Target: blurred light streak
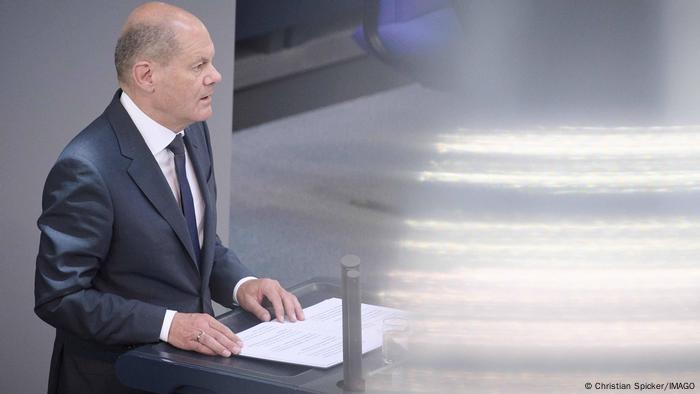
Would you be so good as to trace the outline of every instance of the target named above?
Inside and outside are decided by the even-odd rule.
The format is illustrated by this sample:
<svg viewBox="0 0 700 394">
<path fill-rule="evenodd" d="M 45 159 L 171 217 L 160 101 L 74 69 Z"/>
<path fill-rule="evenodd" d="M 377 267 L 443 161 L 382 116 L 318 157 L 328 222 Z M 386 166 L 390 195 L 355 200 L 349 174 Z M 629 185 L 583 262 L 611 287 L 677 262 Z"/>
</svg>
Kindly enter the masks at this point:
<svg viewBox="0 0 700 394">
<path fill-rule="evenodd" d="M 672 219 L 663 218 L 655 220 L 644 219 L 623 221 L 612 221 L 600 220 L 588 222 L 581 221 L 577 222 L 539 222 L 535 221 L 523 222 L 514 221 L 510 222 L 469 221 L 424 220 L 410 219 L 404 220 L 404 224 L 413 229 L 445 232 L 452 231 L 486 231 L 499 232 L 508 231 L 543 232 L 559 234 L 563 231 L 591 232 L 596 233 L 603 231 L 653 231 L 655 235 L 660 231 L 674 230 L 675 231 L 700 230 L 700 221 L 694 221 L 687 218 Z"/>
<path fill-rule="evenodd" d="M 516 220 L 508 222 L 429 220 L 405 219 L 404 224 L 412 231 L 397 242 L 398 246 L 413 256 L 412 261 L 419 265 L 421 260 L 430 259 L 434 267 L 453 268 L 468 264 L 475 267 L 477 263 L 496 266 L 506 264 L 515 267 L 528 267 L 533 268 L 556 265 L 572 268 L 582 265 L 594 267 L 651 268 L 678 268 L 696 264 L 700 246 L 700 222 L 687 217 L 657 218 L 637 220 L 592 220 L 575 222 L 567 221 L 534 221 L 527 223 Z"/>
<path fill-rule="evenodd" d="M 575 348 L 604 347 L 609 348 L 649 346 L 691 346 L 700 345 L 700 332 L 697 320 L 666 320 L 653 322 L 628 320 L 622 319 L 615 321 L 572 321 L 550 320 L 530 321 L 516 320 L 512 321 L 494 320 L 425 320 L 416 324 L 425 341 L 430 343 L 464 347 L 468 346 L 529 347 L 571 347 Z"/>
<path fill-rule="evenodd" d="M 539 289 L 594 289 L 598 290 L 609 289 L 677 289 L 685 287 L 697 288 L 700 283 L 700 268 L 685 269 L 643 269 L 637 268 L 633 270 L 612 267 L 604 269 L 539 269 L 535 268 L 517 269 L 493 268 L 465 269 L 442 272 L 436 272 L 412 270 L 397 270 L 389 272 L 387 276 L 393 280 L 397 280 L 405 284 L 423 285 L 433 283 L 441 284 L 447 289 L 454 288 L 448 285 L 458 285 L 467 283 L 483 285 L 488 284 L 495 285 L 507 283 L 509 288 L 514 289 L 526 286 L 535 286 Z M 467 293 L 470 289 L 458 289 L 462 293 Z"/>
<path fill-rule="evenodd" d="M 467 241 L 457 242 L 451 242 L 427 240 L 405 240 L 399 241 L 399 245 L 404 249 L 430 253 L 455 256 L 460 255 L 498 252 L 529 253 L 573 253 L 571 243 L 576 243 L 576 252 L 580 253 L 591 252 L 612 252 L 637 253 L 667 249 L 676 251 L 700 252 L 700 239 L 675 239 L 670 237 L 666 239 L 652 238 L 643 238 L 622 240 L 618 239 L 562 237 L 558 243 L 544 244 L 546 239 L 536 239 L 530 236 L 515 240 L 499 239 L 487 239 L 476 236 Z"/>
<path fill-rule="evenodd" d="M 693 190 L 700 190 L 700 170 L 664 172 L 651 172 L 644 174 L 628 172 L 608 173 L 601 173 L 539 172 L 469 172 L 423 171 L 418 174 L 418 181 L 423 182 L 440 182 L 491 185 L 500 185 L 513 188 L 533 187 L 567 189 L 562 192 L 597 192 L 601 193 L 615 191 L 629 193 L 644 191 L 666 192 L 676 189 Z"/>
<path fill-rule="evenodd" d="M 577 128 L 573 127 L 545 128 L 530 130 L 497 130 L 487 133 L 480 131 L 465 129 L 459 129 L 457 133 L 440 135 L 435 147 L 438 153 L 479 153 L 527 156 L 592 156 L 597 157 L 620 156 L 633 157 L 648 156 L 652 157 L 671 156 L 675 158 L 700 155 L 700 125 L 693 126 L 679 126 L 640 128 L 621 127 L 599 128 Z"/>
<path fill-rule="evenodd" d="M 687 294 L 683 296 L 682 289 L 676 290 L 673 299 L 663 294 L 651 295 L 643 291 L 656 291 L 675 290 L 669 286 L 650 287 L 646 289 L 640 287 L 600 288 L 580 286 L 569 289 L 544 289 L 533 287 L 529 288 L 515 287 L 504 289 L 513 283 L 504 283 L 500 286 L 489 288 L 474 287 L 462 291 L 448 288 L 446 284 L 421 286 L 408 290 L 392 290 L 381 293 L 381 297 L 400 307 L 421 310 L 426 307 L 434 313 L 442 308 L 465 307 L 470 304 L 484 308 L 498 305 L 513 308 L 526 305 L 533 307 L 544 306 L 553 309 L 567 307 L 578 307 L 576 311 L 570 310 L 568 316 L 574 320 L 575 313 L 582 312 L 581 308 L 590 306 L 601 309 L 598 305 L 608 307 L 631 307 L 640 308 L 647 307 L 645 314 L 652 315 L 649 303 L 672 302 L 690 307 L 699 307 L 700 303 L 696 300 L 693 288 L 686 287 Z M 452 311 L 452 317 L 461 315 L 460 313 Z M 640 315 L 636 310 L 634 315 Z M 627 313 L 632 312 L 628 308 Z"/>
<path fill-rule="evenodd" d="M 615 193 L 664 192 L 700 190 L 700 125 L 659 127 L 614 127 L 608 128 L 570 127 L 491 131 L 460 129 L 455 133 L 439 135 L 434 147 L 440 157 L 430 162 L 431 168 L 418 171 L 415 176 L 419 182 L 433 182 L 455 184 L 479 185 L 517 189 L 531 188 L 550 190 L 554 193 L 580 193 L 584 194 Z M 463 159 L 454 160 L 457 154 Z"/>
</svg>

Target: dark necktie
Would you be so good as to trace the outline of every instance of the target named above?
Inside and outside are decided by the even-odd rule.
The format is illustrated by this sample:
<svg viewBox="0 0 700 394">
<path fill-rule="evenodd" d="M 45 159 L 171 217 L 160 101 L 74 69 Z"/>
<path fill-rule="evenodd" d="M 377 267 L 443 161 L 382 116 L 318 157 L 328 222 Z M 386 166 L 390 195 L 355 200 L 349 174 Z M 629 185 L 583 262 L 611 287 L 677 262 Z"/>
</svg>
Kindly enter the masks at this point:
<svg viewBox="0 0 700 394">
<path fill-rule="evenodd" d="M 193 197 L 188 183 L 186 174 L 185 151 L 185 146 L 183 142 L 183 135 L 177 134 L 175 138 L 168 147 L 174 154 L 175 167 L 180 191 L 180 199 L 182 211 L 186 220 L 188 230 L 191 240 L 194 252 L 197 259 L 199 258 L 200 250 Z"/>
</svg>

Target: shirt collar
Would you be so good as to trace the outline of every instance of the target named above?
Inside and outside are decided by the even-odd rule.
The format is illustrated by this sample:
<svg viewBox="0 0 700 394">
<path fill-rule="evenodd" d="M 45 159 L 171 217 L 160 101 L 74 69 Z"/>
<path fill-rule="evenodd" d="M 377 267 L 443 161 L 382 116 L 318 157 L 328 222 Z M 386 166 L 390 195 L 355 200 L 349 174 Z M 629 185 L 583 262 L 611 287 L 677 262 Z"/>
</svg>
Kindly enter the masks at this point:
<svg viewBox="0 0 700 394">
<path fill-rule="evenodd" d="M 143 112 L 133 101 L 126 92 L 122 91 L 120 98 L 121 103 L 129 115 L 145 141 L 149 149 L 154 156 L 167 147 L 174 139 L 176 135 L 173 131 L 158 123 Z M 184 134 L 184 130 L 180 130 L 177 134 Z"/>
</svg>

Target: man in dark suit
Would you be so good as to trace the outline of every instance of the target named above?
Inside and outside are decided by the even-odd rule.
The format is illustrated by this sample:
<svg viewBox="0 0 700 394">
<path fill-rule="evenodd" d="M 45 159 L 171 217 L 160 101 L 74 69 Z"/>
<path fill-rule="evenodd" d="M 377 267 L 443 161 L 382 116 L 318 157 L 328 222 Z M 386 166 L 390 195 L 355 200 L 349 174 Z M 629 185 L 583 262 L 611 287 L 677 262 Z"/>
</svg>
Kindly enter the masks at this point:
<svg viewBox="0 0 700 394">
<path fill-rule="evenodd" d="M 243 345 L 232 331 L 212 317 L 212 300 L 231 307 L 237 304 L 264 320 L 272 318 L 261 304 L 265 298 L 272 304 L 276 319 L 294 321 L 304 318 L 298 299 L 282 288 L 276 280 L 255 278 L 230 250 L 222 245 L 216 233 L 216 189 L 209 132 L 205 121 L 211 114 L 212 93 L 221 76 L 213 65 L 214 47 L 204 23 L 186 11 L 163 3 L 149 3 L 134 9 L 126 22 L 114 54 L 120 88 L 104 113 L 74 138 L 64 150 L 47 177 L 42 201 L 43 211 L 38 223 L 41 233 L 35 280 L 35 313 L 57 329 L 49 381 L 49 392 L 80 393 L 131 392 L 117 382 L 113 369 L 115 358 L 133 346 L 163 340 L 179 348 L 225 358 L 238 353 Z"/>
</svg>

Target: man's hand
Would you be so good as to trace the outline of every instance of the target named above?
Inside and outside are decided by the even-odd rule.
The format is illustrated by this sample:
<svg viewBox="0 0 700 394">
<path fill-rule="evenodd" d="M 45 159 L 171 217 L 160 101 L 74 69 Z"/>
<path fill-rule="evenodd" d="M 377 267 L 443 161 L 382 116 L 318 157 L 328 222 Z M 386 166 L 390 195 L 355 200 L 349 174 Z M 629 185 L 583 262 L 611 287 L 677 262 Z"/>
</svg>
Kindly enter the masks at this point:
<svg viewBox="0 0 700 394">
<path fill-rule="evenodd" d="M 281 322 L 286 319 L 292 322 L 299 320 L 304 320 L 304 315 L 300 304 L 296 296 L 282 288 L 278 281 L 270 279 L 254 279 L 244 283 L 239 287 L 236 297 L 241 307 L 246 310 L 252 313 L 262 321 L 269 321 L 271 318 L 269 313 L 262 305 L 263 299 L 267 298 L 272 305 L 277 320 Z"/>
<path fill-rule="evenodd" d="M 185 350 L 190 350 L 209 355 L 218 355 L 226 357 L 240 353 L 242 345 L 242 341 L 227 327 L 208 314 L 194 313 L 178 313 L 174 315 L 170 329 L 168 339 L 168 343 L 178 348 Z"/>
</svg>

